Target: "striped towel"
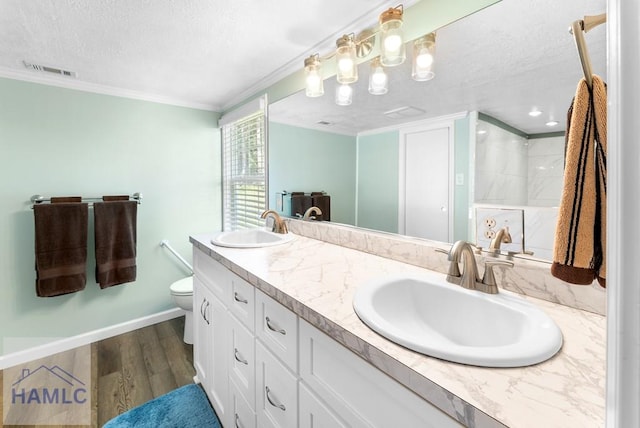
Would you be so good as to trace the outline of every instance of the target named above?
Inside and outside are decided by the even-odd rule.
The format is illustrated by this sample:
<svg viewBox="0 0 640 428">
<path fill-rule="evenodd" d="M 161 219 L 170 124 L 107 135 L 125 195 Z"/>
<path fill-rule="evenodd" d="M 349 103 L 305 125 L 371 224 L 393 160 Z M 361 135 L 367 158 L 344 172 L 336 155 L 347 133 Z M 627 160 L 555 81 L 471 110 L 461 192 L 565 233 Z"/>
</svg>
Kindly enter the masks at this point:
<svg viewBox="0 0 640 428">
<path fill-rule="evenodd" d="M 577 284 L 591 284 L 595 278 L 602 287 L 606 287 L 606 188 L 607 110 L 606 87 L 602 79 L 594 75 L 591 91 L 585 80 L 581 79 L 569 111 L 566 138 L 564 182 L 555 236 L 553 262 L 551 268 L 552 275 L 567 282 Z"/>
</svg>

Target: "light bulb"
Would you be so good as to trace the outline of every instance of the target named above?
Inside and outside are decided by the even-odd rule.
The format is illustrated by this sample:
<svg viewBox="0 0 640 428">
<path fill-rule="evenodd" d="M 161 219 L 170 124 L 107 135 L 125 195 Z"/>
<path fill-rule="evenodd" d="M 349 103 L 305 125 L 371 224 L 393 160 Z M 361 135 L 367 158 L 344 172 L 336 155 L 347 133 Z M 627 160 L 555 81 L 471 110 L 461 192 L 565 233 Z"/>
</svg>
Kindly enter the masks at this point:
<svg viewBox="0 0 640 428">
<path fill-rule="evenodd" d="M 336 89 L 336 94 L 335 101 L 337 105 L 346 106 L 352 104 L 352 98 L 353 90 L 351 86 L 347 84 L 341 84 Z"/>
<path fill-rule="evenodd" d="M 413 43 L 413 55 L 412 78 L 417 81 L 426 81 L 432 79 L 435 75 L 432 69 L 435 61 L 435 33 L 430 33 L 417 39 Z"/>
<path fill-rule="evenodd" d="M 398 51 L 398 50 L 402 44 L 402 38 L 398 35 L 390 35 L 389 37 L 385 38 L 384 44 L 385 50 L 390 52 L 394 52 Z"/>
<path fill-rule="evenodd" d="M 356 59 L 356 47 L 353 39 L 353 35 L 345 35 L 336 41 L 337 48 L 336 53 L 336 61 L 337 71 L 336 78 L 338 83 L 347 84 L 356 82 L 358 78 Z"/>
<path fill-rule="evenodd" d="M 308 97 L 318 97 L 323 95 L 324 91 L 322 73 L 321 63 L 317 54 L 305 59 L 305 83 L 306 85 L 305 92 Z"/>
<path fill-rule="evenodd" d="M 369 93 L 376 95 L 380 95 L 384 94 L 388 92 L 388 77 L 385 71 L 380 62 L 380 57 L 374 59 L 371 63 L 371 67 L 369 79 Z"/>
<path fill-rule="evenodd" d="M 425 68 L 430 67 L 433 63 L 434 59 L 432 55 L 428 52 L 429 51 L 425 49 L 417 56 L 416 61 L 416 65 L 421 68 Z"/>
<path fill-rule="evenodd" d="M 372 82 L 377 86 L 383 85 L 387 82 L 387 77 L 385 73 L 383 72 L 377 72 L 372 75 Z"/>
<path fill-rule="evenodd" d="M 338 67 L 341 72 L 345 73 L 349 73 L 353 67 L 353 61 L 349 58 L 341 58 L 338 62 Z"/>
<path fill-rule="evenodd" d="M 395 8 L 391 8 L 381 14 L 379 19 L 380 29 L 380 48 L 381 54 L 380 59 L 382 66 L 396 66 L 402 64 L 406 58 L 404 40 L 402 29 L 403 20 L 402 22 L 403 11 L 402 6 Z"/>
</svg>

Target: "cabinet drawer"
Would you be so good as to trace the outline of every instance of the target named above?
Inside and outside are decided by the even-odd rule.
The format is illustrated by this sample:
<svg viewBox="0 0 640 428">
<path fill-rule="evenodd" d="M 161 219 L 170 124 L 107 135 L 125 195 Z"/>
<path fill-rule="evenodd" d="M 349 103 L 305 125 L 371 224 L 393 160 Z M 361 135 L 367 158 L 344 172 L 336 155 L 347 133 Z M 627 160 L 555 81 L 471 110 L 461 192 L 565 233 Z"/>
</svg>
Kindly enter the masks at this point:
<svg viewBox="0 0 640 428">
<path fill-rule="evenodd" d="M 347 428 L 350 426 L 346 424 L 337 416 L 323 403 L 301 382 L 299 388 L 300 397 L 299 400 L 299 416 L 300 420 L 299 425 L 300 428 L 316 428 L 320 427 L 343 428 Z"/>
<path fill-rule="evenodd" d="M 236 383 L 231 379 L 230 384 L 231 416 L 232 420 L 227 425 L 231 427 L 242 428 L 256 428 L 256 416 L 254 410 L 248 404 Z"/>
<path fill-rule="evenodd" d="M 256 386 L 256 413 L 258 426 L 262 428 L 270 427 L 287 428 L 297 427 L 298 409 L 298 401 L 297 380 L 285 366 L 258 341 L 256 345 L 256 360 L 257 364 L 256 373 L 257 377 Z"/>
<path fill-rule="evenodd" d="M 255 342 L 254 337 L 234 316 L 230 316 L 230 337 L 231 345 L 229 349 L 230 355 L 230 376 L 242 393 L 251 409 L 255 409 Z"/>
<path fill-rule="evenodd" d="M 292 312 L 277 302 L 256 289 L 256 301 L 257 305 L 256 324 L 256 334 L 273 354 L 280 358 L 292 372 L 297 373 L 297 368 L 298 356 L 297 358 L 298 317 Z"/>
<path fill-rule="evenodd" d="M 230 301 L 231 292 L 230 281 L 230 271 L 221 264 L 200 250 L 194 247 L 193 251 L 194 273 L 214 295 L 220 299 L 222 303 L 228 306 Z"/>
<path fill-rule="evenodd" d="M 255 332 L 255 288 L 250 284 L 241 278 L 234 274 L 231 274 L 231 303 L 229 307 L 230 311 L 247 327 L 252 334 Z"/>
</svg>

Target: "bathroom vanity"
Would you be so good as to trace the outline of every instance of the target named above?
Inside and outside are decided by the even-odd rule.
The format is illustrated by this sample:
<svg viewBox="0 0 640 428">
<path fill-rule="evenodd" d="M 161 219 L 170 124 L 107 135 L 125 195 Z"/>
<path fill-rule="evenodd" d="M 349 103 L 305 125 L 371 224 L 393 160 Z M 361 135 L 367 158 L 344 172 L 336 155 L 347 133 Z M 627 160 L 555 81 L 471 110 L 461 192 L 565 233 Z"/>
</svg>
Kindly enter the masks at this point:
<svg viewBox="0 0 640 428">
<path fill-rule="evenodd" d="M 559 325 L 565 338 L 562 350 L 548 361 L 529 367 L 503 369 L 476 367 L 448 362 L 413 352 L 379 336 L 362 323 L 353 310 L 352 301 L 357 286 L 373 278 L 399 273 L 416 274 L 425 271 L 419 267 L 303 236 L 283 245 L 261 248 L 225 248 L 211 245 L 212 234 L 190 237 L 194 247 L 194 359 L 197 375 L 224 426 L 253 427 L 405 427 L 600 427 L 604 425 L 605 347 L 605 318 L 601 315 L 529 297 Z"/>
</svg>

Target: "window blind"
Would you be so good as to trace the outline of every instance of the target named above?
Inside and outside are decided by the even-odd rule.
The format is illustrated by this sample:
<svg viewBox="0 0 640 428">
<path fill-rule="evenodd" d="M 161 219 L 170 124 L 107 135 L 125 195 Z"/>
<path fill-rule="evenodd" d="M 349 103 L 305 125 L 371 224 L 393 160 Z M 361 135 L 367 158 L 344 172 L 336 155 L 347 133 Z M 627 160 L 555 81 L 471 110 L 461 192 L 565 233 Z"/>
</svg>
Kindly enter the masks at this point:
<svg viewBox="0 0 640 428">
<path fill-rule="evenodd" d="M 222 126 L 223 196 L 223 227 L 224 231 L 258 227 L 265 225 L 260 216 L 267 206 L 267 143 L 265 110 L 260 110 Z"/>
</svg>

